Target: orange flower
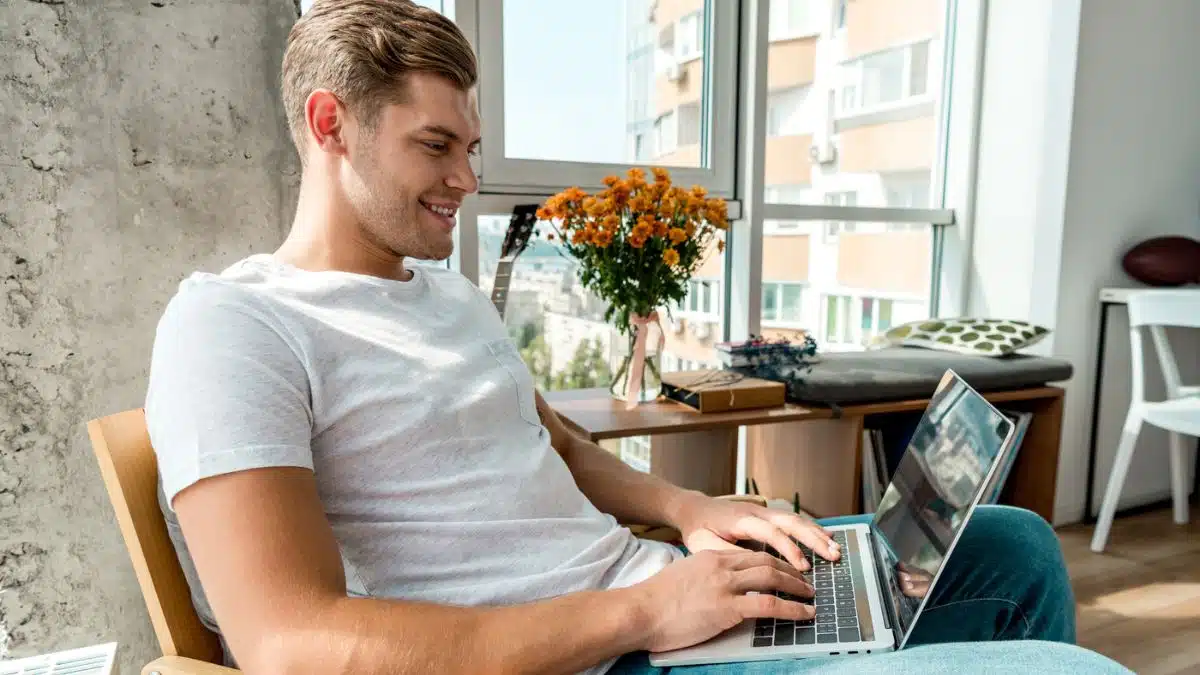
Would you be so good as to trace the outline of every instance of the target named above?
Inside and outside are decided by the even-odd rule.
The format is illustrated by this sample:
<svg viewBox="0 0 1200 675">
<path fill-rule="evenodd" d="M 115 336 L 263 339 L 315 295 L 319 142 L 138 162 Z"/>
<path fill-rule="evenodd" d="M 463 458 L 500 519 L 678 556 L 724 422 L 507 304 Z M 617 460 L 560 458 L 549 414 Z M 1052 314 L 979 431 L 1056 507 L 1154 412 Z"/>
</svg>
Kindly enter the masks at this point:
<svg viewBox="0 0 1200 675">
<path fill-rule="evenodd" d="M 619 183 L 621 179 L 615 175 L 609 175 L 602 180 L 603 184 L 610 188 Z"/>
<path fill-rule="evenodd" d="M 688 238 L 694 236 L 696 227 L 695 223 L 692 221 L 688 221 L 685 227 L 685 231 Z"/>
<path fill-rule="evenodd" d="M 613 234 L 611 230 L 599 230 L 593 237 L 593 243 L 600 248 L 605 248 L 610 245 L 613 239 Z"/>
<path fill-rule="evenodd" d="M 702 186 L 697 184 L 692 186 L 691 191 L 691 195 L 696 199 L 703 199 L 706 197 L 707 193 L 706 189 Z"/>
<path fill-rule="evenodd" d="M 552 219 L 552 215 L 546 206 L 541 206 L 543 207 L 539 207 L 536 213 L 536 218 L 543 221 Z"/>
<path fill-rule="evenodd" d="M 630 196 L 631 190 L 629 183 L 619 180 L 608 189 L 608 196 L 613 202 L 617 209 L 622 208 L 628 200 Z"/>
<path fill-rule="evenodd" d="M 660 237 L 664 237 L 668 235 L 669 227 L 665 221 L 661 220 L 655 220 L 653 226 L 654 232 L 654 236 Z"/>
<path fill-rule="evenodd" d="M 601 225 L 605 230 L 614 230 L 619 226 L 620 220 L 615 214 L 610 213 L 602 218 Z"/>
<path fill-rule="evenodd" d="M 631 235 L 633 237 L 638 237 L 644 240 L 648 238 L 652 235 L 654 230 L 653 226 L 649 221 L 641 220 L 632 228 Z"/>
<path fill-rule="evenodd" d="M 573 202 L 580 202 L 588 195 L 581 188 L 572 186 L 562 193 L 565 200 Z"/>
<path fill-rule="evenodd" d="M 688 239 L 688 236 L 685 230 L 681 228 L 676 227 L 669 230 L 669 237 L 672 244 L 679 244 Z"/>
<path fill-rule="evenodd" d="M 653 167 L 651 171 L 654 177 L 656 184 L 670 183 L 670 177 L 669 173 L 665 168 L 659 167 Z"/>
<path fill-rule="evenodd" d="M 582 203 L 582 207 L 585 212 L 590 214 L 592 210 L 597 206 L 598 200 L 594 197 L 589 196 L 584 199 Z"/>
<path fill-rule="evenodd" d="M 680 261 L 679 253 L 674 248 L 667 248 L 663 254 L 663 260 L 667 265 L 672 266 L 678 265 Z"/>
<path fill-rule="evenodd" d="M 571 236 L 571 243 L 575 245 L 583 244 L 590 237 L 587 231 L 583 229 L 576 229 Z"/>
<path fill-rule="evenodd" d="M 728 225 L 727 218 L 727 207 L 724 201 L 719 199 L 711 199 L 706 202 L 705 219 L 715 227 L 722 230 L 726 229 Z"/>
<path fill-rule="evenodd" d="M 636 234 L 631 234 L 628 241 L 631 247 L 638 249 L 642 248 L 646 242 L 646 237 L 640 236 Z"/>
<path fill-rule="evenodd" d="M 645 172 L 642 168 L 634 167 L 629 169 L 627 173 L 628 178 L 632 181 L 645 181 Z"/>
<path fill-rule="evenodd" d="M 641 212 L 648 211 L 654 206 L 649 196 L 644 192 L 640 192 L 629 201 L 629 208 L 636 212 Z"/>
</svg>

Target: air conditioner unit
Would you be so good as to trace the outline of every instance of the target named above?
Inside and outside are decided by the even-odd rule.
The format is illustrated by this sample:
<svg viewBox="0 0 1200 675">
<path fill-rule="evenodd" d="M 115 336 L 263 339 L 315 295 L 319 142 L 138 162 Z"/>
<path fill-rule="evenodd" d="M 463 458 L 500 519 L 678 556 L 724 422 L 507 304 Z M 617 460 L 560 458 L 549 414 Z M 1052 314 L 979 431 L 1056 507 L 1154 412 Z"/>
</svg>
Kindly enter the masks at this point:
<svg viewBox="0 0 1200 675">
<path fill-rule="evenodd" d="M 690 323 L 690 325 L 693 334 L 697 339 L 702 340 L 708 339 L 711 334 L 711 326 L 709 323 L 701 321 L 694 321 Z"/>
<path fill-rule="evenodd" d="M 836 146 L 830 141 L 826 140 L 814 143 L 810 147 L 810 160 L 816 164 L 828 164 L 834 162 L 837 157 Z"/>
<path fill-rule="evenodd" d="M 0 675 L 51 675 L 71 673 L 81 675 L 115 675 L 115 655 L 117 643 L 113 642 L 76 649 L 72 649 L 20 659 L 0 661 Z"/>
<path fill-rule="evenodd" d="M 674 63 L 667 66 L 665 74 L 667 79 L 672 82 L 681 82 L 686 76 L 686 69 L 682 68 L 678 63 Z"/>
<path fill-rule="evenodd" d="M 671 325 L 672 329 L 675 334 L 680 334 L 684 331 L 685 325 L 682 319 L 677 318 L 671 321 Z"/>
</svg>

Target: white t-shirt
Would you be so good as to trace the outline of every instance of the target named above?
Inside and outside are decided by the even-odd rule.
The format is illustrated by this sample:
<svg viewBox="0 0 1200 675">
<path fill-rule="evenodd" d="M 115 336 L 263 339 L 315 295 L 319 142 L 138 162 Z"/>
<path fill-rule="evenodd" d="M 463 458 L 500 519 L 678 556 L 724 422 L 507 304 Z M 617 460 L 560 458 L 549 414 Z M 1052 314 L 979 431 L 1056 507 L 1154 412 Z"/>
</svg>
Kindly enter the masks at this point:
<svg viewBox="0 0 1200 675">
<path fill-rule="evenodd" d="M 536 413 L 533 380 L 488 298 L 464 277 L 448 270 L 417 266 L 410 282 L 400 282 L 351 273 L 303 271 L 264 254 L 244 259 L 219 275 L 196 273 L 183 282 L 159 322 L 145 412 L 159 464 L 164 511 L 202 619 L 216 629 L 169 503 L 179 491 L 205 477 L 259 467 L 293 466 L 312 469 L 344 563 L 349 594 L 473 606 L 522 603 L 582 590 L 622 587 L 647 579 L 681 554 L 672 546 L 638 539 L 598 509 L 579 490 Z"/>
</svg>

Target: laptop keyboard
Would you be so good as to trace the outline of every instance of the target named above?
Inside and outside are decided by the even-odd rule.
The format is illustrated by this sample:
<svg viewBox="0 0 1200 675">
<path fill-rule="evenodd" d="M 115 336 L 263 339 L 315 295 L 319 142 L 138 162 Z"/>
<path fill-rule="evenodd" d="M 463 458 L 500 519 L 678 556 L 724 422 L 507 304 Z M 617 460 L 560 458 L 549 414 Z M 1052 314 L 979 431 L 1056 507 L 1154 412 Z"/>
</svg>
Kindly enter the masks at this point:
<svg viewBox="0 0 1200 675">
<path fill-rule="evenodd" d="M 811 570 L 802 576 L 815 587 L 813 602 L 816 610 L 814 619 L 797 621 L 768 618 L 756 619 L 753 647 L 763 647 L 852 642 L 860 641 L 860 636 L 854 583 L 847 555 L 846 531 L 834 531 L 832 538 L 840 544 L 843 555 L 837 561 L 831 562 L 815 554 L 805 546 L 799 545 L 811 565 Z M 785 593 L 776 592 L 775 595 L 787 600 L 803 600 Z M 773 548 L 765 547 L 766 551 L 778 558 L 783 558 Z"/>
</svg>

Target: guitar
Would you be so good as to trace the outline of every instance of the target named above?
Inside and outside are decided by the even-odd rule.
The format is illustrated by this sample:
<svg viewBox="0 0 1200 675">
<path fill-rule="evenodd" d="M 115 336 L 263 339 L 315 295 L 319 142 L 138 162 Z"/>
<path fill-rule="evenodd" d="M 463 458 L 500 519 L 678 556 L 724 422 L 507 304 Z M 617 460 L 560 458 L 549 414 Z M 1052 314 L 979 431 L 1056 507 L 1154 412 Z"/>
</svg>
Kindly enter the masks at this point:
<svg viewBox="0 0 1200 675">
<path fill-rule="evenodd" d="M 495 276 L 491 299 L 502 319 L 505 315 L 506 304 L 509 286 L 511 282 L 513 266 L 517 258 L 527 247 L 536 227 L 536 212 L 540 205 L 519 205 L 514 209 L 504 238 Z"/>
</svg>

